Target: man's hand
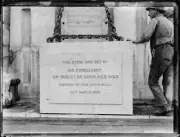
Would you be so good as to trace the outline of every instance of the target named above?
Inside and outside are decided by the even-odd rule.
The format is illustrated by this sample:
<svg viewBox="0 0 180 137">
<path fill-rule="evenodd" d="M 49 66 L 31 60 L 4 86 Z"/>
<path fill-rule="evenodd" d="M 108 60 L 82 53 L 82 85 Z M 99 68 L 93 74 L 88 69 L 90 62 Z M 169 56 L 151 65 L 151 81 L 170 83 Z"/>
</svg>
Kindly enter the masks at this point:
<svg viewBox="0 0 180 137">
<path fill-rule="evenodd" d="M 135 44 L 139 44 L 143 42 L 140 40 L 134 40 L 127 38 L 126 41 L 130 41 Z"/>
<path fill-rule="evenodd" d="M 141 43 L 140 42 L 136 40 L 135 40 L 133 41 L 132 42 L 132 43 L 137 44 Z"/>
<path fill-rule="evenodd" d="M 130 41 L 135 44 L 139 43 L 137 42 L 139 41 L 133 40 L 128 38 L 127 40 L 126 38 L 126 41 Z"/>
</svg>

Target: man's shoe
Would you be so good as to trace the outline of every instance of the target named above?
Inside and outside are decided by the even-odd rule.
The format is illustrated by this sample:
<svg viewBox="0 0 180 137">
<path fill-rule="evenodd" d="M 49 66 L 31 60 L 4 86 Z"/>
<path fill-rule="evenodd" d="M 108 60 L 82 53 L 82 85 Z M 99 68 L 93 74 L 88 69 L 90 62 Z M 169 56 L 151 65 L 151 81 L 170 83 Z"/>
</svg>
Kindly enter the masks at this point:
<svg viewBox="0 0 180 137">
<path fill-rule="evenodd" d="M 155 116 L 171 116 L 173 113 L 173 111 L 171 110 L 167 111 L 159 112 L 154 113 Z"/>
</svg>

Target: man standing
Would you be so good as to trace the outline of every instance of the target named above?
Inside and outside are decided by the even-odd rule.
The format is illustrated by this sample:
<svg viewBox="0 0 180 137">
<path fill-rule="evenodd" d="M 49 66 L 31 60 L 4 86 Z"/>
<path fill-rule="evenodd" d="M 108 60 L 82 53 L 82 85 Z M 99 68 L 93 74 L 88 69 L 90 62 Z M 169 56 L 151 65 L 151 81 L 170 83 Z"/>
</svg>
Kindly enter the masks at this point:
<svg viewBox="0 0 180 137">
<path fill-rule="evenodd" d="M 173 57 L 174 53 L 173 42 L 173 30 L 174 28 L 173 23 L 163 16 L 164 11 L 165 12 L 164 8 L 158 7 L 149 7 L 145 9 L 149 12 L 148 16 L 152 19 L 151 20 L 144 32 L 141 38 L 142 39 L 131 41 L 136 44 L 147 42 L 150 40 L 150 46 L 152 54 L 152 58 L 150 71 L 148 81 L 149 86 L 155 98 L 160 109 L 160 111 L 153 113 L 157 116 L 168 116 L 172 114 L 172 110 L 173 90 L 172 86 L 173 84 Z M 163 77 L 163 82 L 162 80 L 163 90 L 161 88 L 158 83 L 159 79 L 162 75 Z"/>
</svg>

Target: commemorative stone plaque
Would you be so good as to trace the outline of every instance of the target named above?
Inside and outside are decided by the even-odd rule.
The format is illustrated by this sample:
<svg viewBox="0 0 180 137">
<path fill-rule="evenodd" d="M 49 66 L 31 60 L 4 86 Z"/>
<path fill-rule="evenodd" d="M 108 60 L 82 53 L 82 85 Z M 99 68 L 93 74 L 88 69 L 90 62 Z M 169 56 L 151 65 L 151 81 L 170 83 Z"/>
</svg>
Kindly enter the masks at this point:
<svg viewBox="0 0 180 137">
<path fill-rule="evenodd" d="M 132 47 L 134 46 L 129 43 L 121 42 L 100 42 L 102 43 L 94 42 L 81 43 L 75 42 L 77 43 L 69 43 L 51 44 L 47 45 L 40 49 L 40 77 L 41 107 L 42 112 L 46 111 L 46 113 L 101 113 L 105 114 L 112 113 L 110 114 L 117 113 L 121 114 L 126 113 L 132 113 Z M 70 108 L 72 107 L 78 108 L 76 110 Z M 86 109 L 79 108 L 80 107 L 86 107 Z M 125 109 L 129 110 L 129 112 L 125 112 Z M 62 107 L 66 107 L 64 111 Z M 104 111 L 105 107 L 108 110 Z M 104 107 L 103 109 L 100 107 Z"/>
</svg>

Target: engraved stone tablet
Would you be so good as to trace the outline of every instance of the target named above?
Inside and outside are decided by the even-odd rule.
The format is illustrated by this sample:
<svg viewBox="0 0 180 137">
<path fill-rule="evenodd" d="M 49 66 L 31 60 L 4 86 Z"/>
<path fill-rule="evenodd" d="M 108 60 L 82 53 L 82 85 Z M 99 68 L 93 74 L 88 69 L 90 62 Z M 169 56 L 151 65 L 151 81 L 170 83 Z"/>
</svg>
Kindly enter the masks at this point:
<svg viewBox="0 0 180 137">
<path fill-rule="evenodd" d="M 75 42 L 73 43 L 56 43 L 48 44 L 44 46 L 40 49 L 40 85 L 41 101 L 40 105 L 42 113 L 82 113 L 105 114 L 132 114 L 132 66 L 133 44 L 126 42 Z"/>
</svg>

